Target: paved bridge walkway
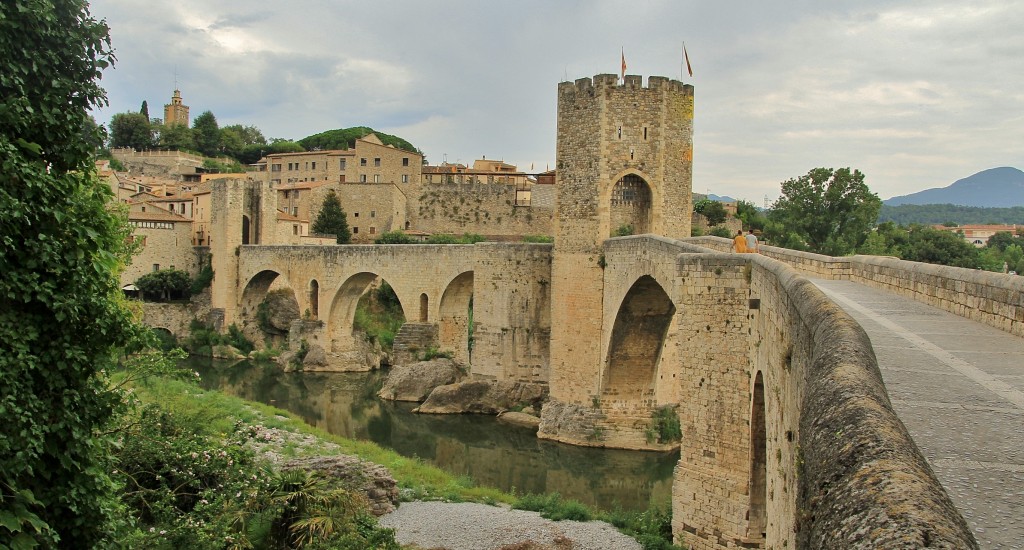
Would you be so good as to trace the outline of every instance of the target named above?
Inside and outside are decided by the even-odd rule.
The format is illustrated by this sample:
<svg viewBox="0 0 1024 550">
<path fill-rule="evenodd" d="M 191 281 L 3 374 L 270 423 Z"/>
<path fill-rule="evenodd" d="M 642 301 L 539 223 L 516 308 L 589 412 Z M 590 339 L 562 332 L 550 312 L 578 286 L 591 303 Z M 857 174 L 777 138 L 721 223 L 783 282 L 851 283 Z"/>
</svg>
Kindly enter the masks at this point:
<svg viewBox="0 0 1024 550">
<path fill-rule="evenodd" d="M 849 281 L 811 280 L 864 327 L 871 339 L 892 405 L 970 526 L 983 549 L 1024 549 L 1024 339 L 882 290 Z"/>
</svg>

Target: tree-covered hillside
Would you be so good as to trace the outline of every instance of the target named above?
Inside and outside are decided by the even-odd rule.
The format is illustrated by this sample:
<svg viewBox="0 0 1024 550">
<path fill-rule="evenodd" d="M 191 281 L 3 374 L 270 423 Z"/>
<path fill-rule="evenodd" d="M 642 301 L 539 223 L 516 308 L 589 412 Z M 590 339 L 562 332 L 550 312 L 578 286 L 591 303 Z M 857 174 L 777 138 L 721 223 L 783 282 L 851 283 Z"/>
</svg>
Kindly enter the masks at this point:
<svg viewBox="0 0 1024 550">
<path fill-rule="evenodd" d="M 908 225 L 913 223 L 924 224 L 931 224 L 954 223 L 958 225 L 973 224 L 1024 224 L 1024 207 L 989 208 L 962 206 L 950 204 L 939 204 L 917 205 L 906 204 L 897 206 L 892 206 L 883 204 L 878 219 L 879 223 L 890 221 L 902 225 Z"/>
<path fill-rule="evenodd" d="M 348 149 L 354 147 L 356 139 L 362 138 L 373 132 L 385 145 L 391 145 L 399 149 L 415 152 L 421 152 L 403 138 L 380 132 L 364 126 L 358 126 L 345 129 L 330 130 L 306 137 L 297 141 L 307 150 L 320 149 L 327 150 Z"/>
</svg>

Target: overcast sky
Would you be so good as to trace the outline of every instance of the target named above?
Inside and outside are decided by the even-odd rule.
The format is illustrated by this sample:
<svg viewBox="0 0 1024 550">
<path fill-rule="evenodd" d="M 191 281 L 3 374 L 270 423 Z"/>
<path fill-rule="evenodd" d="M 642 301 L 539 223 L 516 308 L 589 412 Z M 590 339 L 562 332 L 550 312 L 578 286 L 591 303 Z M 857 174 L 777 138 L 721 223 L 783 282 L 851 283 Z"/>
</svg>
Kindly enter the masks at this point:
<svg viewBox="0 0 1024 550">
<path fill-rule="evenodd" d="M 146 99 L 151 115 L 159 118 L 176 85 L 194 117 L 210 109 L 221 124 L 257 125 L 266 137 L 297 139 L 326 130 L 362 125 L 406 138 L 425 153 L 430 163 L 471 161 L 484 156 L 539 170 L 554 166 L 557 83 L 618 71 L 623 50 L 630 74 L 668 76 L 695 85 L 693 189 L 762 203 L 777 198 L 780 182 L 820 166 L 859 168 L 870 186 L 883 199 L 945 185 L 986 168 L 1024 165 L 1024 1 L 848 1 L 700 2 L 695 0 L 565 1 L 463 1 L 391 0 L 387 2 L 227 0 L 95 0 L 90 12 L 109 24 L 117 62 L 102 78 L 111 106 L 95 114 L 105 124 L 113 113 L 137 111 Z M 681 73 L 681 45 L 685 41 L 695 76 Z"/>
</svg>

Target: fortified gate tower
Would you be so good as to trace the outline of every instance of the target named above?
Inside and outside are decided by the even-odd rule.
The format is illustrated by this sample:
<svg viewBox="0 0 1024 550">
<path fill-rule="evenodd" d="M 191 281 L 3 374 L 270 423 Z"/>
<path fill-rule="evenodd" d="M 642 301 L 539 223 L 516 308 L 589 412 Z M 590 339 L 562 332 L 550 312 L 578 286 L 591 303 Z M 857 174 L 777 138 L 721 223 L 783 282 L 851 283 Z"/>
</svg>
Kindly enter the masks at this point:
<svg viewBox="0 0 1024 550">
<path fill-rule="evenodd" d="M 599 398 L 603 321 L 603 241 L 617 235 L 650 233 L 672 238 L 690 237 L 692 155 L 693 87 L 664 77 L 650 76 L 646 88 L 641 76 L 627 75 L 620 85 L 617 75 L 605 74 L 558 85 L 557 146 L 557 194 L 552 284 L 550 367 L 550 396 L 562 404 L 588 407 Z M 546 433 L 542 424 L 541 437 L 576 441 L 574 437 Z"/>
</svg>

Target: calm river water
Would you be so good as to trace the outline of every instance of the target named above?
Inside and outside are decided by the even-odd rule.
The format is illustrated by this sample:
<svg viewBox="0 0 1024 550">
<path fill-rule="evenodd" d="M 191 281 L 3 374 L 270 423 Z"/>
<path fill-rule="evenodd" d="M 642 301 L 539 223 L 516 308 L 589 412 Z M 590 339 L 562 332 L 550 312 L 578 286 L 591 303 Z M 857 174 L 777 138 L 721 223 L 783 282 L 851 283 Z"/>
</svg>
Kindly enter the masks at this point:
<svg viewBox="0 0 1024 550">
<path fill-rule="evenodd" d="M 678 453 L 659 453 L 576 447 L 537 439 L 532 430 L 507 425 L 485 415 L 423 415 L 411 413 L 415 405 L 379 400 L 374 394 L 381 382 L 383 373 L 283 373 L 278 366 L 245 361 L 233 364 L 195 358 L 189 365 L 201 374 L 203 388 L 219 390 L 249 400 L 270 404 L 297 414 L 310 424 L 347 438 L 369 440 L 410 457 L 419 457 L 455 475 L 467 475 L 479 484 L 517 493 L 557 493 L 595 507 L 609 509 L 616 505 L 629 510 L 643 510 L 655 505 L 665 508 L 670 500 L 673 467 L 678 459 Z"/>
</svg>

